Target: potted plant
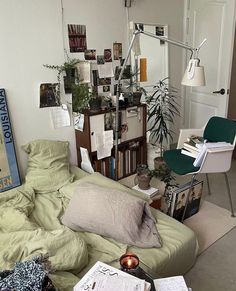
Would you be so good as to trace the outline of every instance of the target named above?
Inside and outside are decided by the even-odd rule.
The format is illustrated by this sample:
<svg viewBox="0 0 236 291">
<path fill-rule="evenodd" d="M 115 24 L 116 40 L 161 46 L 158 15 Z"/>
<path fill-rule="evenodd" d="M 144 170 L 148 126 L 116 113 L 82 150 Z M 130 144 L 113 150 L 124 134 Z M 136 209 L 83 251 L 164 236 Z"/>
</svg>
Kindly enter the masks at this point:
<svg viewBox="0 0 236 291">
<path fill-rule="evenodd" d="M 126 85 L 125 87 L 128 92 L 129 96 L 130 94 L 130 103 L 131 101 L 132 105 L 136 105 L 140 104 L 140 101 L 143 93 L 145 96 L 147 92 L 146 91 L 143 87 L 141 87 L 137 79 L 137 71 L 135 72 L 133 72 L 130 65 L 128 65 L 125 70 L 123 74 L 123 78 L 126 79 L 124 83 L 126 83 Z"/>
<path fill-rule="evenodd" d="M 67 53 L 67 61 L 65 62 L 61 65 L 51 65 L 47 64 L 43 65 L 45 67 L 50 69 L 57 70 L 57 80 L 59 84 L 58 88 L 59 88 L 60 91 L 61 79 L 61 77 L 64 72 L 65 76 L 64 79 L 65 93 L 71 93 L 71 87 L 79 78 L 79 73 L 77 69 L 77 64 L 81 61 L 78 59 L 70 59 Z"/>
<path fill-rule="evenodd" d="M 152 178 L 153 177 L 157 177 L 162 181 L 168 186 L 170 185 L 171 180 L 175 179 L 174 178 L 171 174 L 171 171 L 167 172 L 167 173 L 158 169 L 152 169 L 154 170 L 149 169 L 148 165 L 146 164 L 139 164 L 137 167 L 137 173 L 136 180 L 138 184 L 140 189 L 145 190 L 149 189 L 150 187 L 150 182 Z"/>
<path fill-rule="evenodd" d="M 165 79 L 159 81 L 154 87 L 154 90 L 152 94 L 146 97 L 146 101 L 148 108 L 147 114 L 148 116 L 147 121 L 148 125 L 148 129 L 150 132 L 150 139 L 151 143 L 158 144 L 160 148 L 160 156 L 154 159 L 155 168 L 157 169 L 159 167 L 159 163 L 163 171 L 169 171 L 169 170 L 163 159 L 164 142 L 169 143 L 169 139 L 173 140 L 172 136 L 173 132 L 170 128 L 170 124 L 175 122 L 174 121 L 175 116 L 180 116 L 179 109 L 179 105 L 177 102 L 178 95 L 176 89 L 168 84 L 168 78 L 163 78 Z"/>
<path fill-rule="evenodd" d="M 75 112 L 80 112 L 84 109 L 89 107 L 89 101 L 90 101 L 92 97 L 92 93 L 87 83 L 83 83 L 79 84 L 72 84 L 72 111 Z"/>
</svg>

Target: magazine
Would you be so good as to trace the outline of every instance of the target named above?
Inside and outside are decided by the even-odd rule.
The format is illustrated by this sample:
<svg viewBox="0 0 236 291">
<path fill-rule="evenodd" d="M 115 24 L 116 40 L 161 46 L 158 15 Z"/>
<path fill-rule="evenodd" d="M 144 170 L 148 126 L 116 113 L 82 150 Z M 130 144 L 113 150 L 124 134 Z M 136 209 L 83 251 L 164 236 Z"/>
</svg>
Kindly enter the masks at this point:
<svg viewBox="0 0 236 291">
<path fill-rule="evenodd" d="M 95 265 L 86 273 L 78 283 L 74 286 L 73 291 L 101 291 L 99 290 L 108 291 L 112 290 L 127 291 L 149 291 L 151 287 L 150 283 L 129 274 L 111 266 L 99 261 L 97 261 Z"/>
<path fill-rule="evenodd" d="M 186 204 L 187 198 L 188 193 L 191 182 L 190 182 L 181 186 L 173 193 L 171 205 L 170 216 L 180 221 L 181 221 L 184 210 Z M 192 189 L 189 196 L 189 200 L 184 218 L 185 219 L 197 213 L 199 209 L 201 197 L 202 195 L 203 185 L 203 181 L 194 180 Z"/>
</svg>

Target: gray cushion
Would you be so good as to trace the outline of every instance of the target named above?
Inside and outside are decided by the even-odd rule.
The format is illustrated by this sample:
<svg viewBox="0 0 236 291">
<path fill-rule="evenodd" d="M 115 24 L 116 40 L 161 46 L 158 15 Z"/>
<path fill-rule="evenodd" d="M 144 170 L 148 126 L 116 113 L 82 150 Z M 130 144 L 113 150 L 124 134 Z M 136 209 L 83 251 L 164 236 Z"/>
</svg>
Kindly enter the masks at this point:
<svg viewBox="0 0 236 291">
<path fill-rule="evenodd" d="M 62 219 L 62 223 L 72 229 L 78 231 L 86 231 L 91 232 L 115 239 L 120 242 L 145 248 L 158 247 L 162 247 L 162 242 L 156 227 L 156 220 L 152 215 L 149 206 L 147 202 L 120 190 L 107 188 L 90 183 L 82 183 L 77 186 L 68 206 Z"/>
</svg>

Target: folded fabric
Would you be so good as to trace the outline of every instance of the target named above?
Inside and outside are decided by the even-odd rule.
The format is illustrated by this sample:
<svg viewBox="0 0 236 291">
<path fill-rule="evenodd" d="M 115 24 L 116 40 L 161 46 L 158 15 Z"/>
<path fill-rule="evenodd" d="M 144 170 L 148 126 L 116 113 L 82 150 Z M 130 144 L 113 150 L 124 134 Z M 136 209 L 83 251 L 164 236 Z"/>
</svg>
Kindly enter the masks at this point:
<svg viewBox="0 0 236 291">
<path fill-rule="evenodd" d="M 131 195 L 124 191 L 104 187 L 91 183 L 81 183 L 76 188 L 62 219 L 62 223 L 72 229 L 78 231 L 86 231 L 91 232 L 115 239 L 120 242 L 144 248 L 158 247 L 162 247 L 162 241 L 156 227 L 156 221 L 151 212 L 147 202 Z"/>
</svg>

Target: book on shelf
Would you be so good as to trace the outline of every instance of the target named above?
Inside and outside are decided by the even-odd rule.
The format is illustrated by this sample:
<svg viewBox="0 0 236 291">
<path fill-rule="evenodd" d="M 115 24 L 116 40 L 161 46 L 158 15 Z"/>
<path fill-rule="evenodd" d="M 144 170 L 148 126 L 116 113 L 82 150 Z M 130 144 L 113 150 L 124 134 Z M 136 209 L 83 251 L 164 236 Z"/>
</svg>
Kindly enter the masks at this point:
<svg viewBox="0 0 236 291">
<path fill-rule="evenodd" d="M 151 288 L 151 284 L 142 279 L 140 279 L 118 269 L 104 263 L 99 260 L 81 279 L 78 283 L 74 286 L 73 291 L 112 291 L 110 290 L 117 291 L 149 291 Z"/>
</svg>

